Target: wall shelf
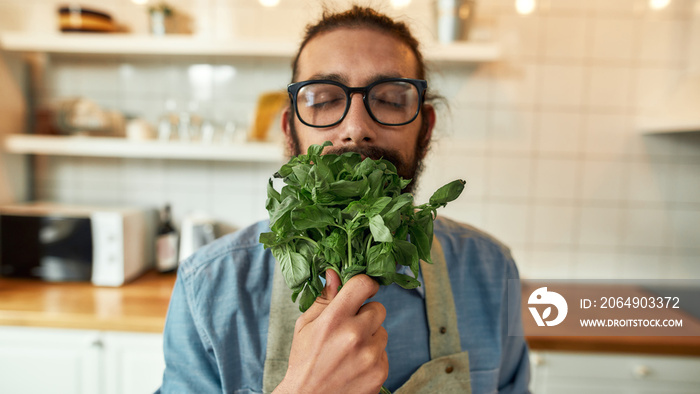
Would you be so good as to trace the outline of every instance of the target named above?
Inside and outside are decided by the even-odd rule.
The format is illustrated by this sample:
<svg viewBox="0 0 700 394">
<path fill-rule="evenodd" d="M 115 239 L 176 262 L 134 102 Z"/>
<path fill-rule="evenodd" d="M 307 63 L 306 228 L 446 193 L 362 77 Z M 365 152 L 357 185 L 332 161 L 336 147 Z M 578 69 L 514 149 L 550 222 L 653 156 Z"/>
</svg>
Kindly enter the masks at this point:
<svg viewBox="0 0 700 394">
<path fill-rule="evenodd" d="M 8 153 L 70 156 L 135 158 L 226 161 L 278 163 L 285 162 L 284 150 L 280 145 L 270 143 L 214 144 L 150 141 L 134 141 L 124 138 L 110 137 L 59 136 L 15 134 L 6 136 L 3 142 L 4 150 Z"/>
<path fill-rule="evenodd" d="M 654 120 L 646 119 L 643 121 L 638 122 L 637 130 L 642 134 L 671 134 L 694 133 L 700 133 L 700 121 L 690 121 L 686 122 L 662 120 Z"/>
<path fill-rule="evenodd" d="M 55 54 L 112 55 L 139 56 L 227 56 L 281 58 L 291 58 L 294 54 L 298 44 L 293 41 L 269 40 L 233 40 L 209 39 L 185 35 L 169 35 L 161 37 L 146 35 L 122 34 L 73 33 L 57 34 L 39 34 L 7 32 L 0 35 L 0 48 L 6 51 L 23 52 L 35 52 Z M 445 45 L 437 44 L 424 46 L 426 60 L 441 62 L 485 62 L 497 60 L 501 55 L 501 47 L 490 43 L 480 43 L 465 42 Z"/>
</svg>

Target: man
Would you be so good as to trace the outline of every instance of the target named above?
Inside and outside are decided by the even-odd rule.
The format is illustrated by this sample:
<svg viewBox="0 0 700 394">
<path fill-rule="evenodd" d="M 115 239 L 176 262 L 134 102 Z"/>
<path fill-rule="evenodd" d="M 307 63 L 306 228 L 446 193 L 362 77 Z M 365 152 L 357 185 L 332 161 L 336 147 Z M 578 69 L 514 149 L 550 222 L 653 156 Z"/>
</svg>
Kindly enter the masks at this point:
<svg viewBox="0 0 700 394">
<path fill-rule="evenodd" d="M 518 288 L 508 294 L 508 279 L 518 279 L 518 272 L 507 248 L 474 228 L 440 218 L 435 223 L 435 238 L 432 256 L 436 267 L 423 265 L 418 279 L 425 286 L 409 291 L 395 285 L 381 287 L 365 274 L 352 278 L 338 291 L 339 277 L 329 269 L 323 294 L 300 318 L 283 287 L 273 256 L 258 243 L 259 233 L 269 231 L 268 222 L 262 222 L 221 239 L 196 253 L 181 265 L 171 301 L 164 334 L 166 366 L 161 392 L 232 393 L 378 393 L 382 387 L 410 392 L 528 393 L 529 372 L 528 351 L 522 336 L 508 336 L 509 325 L 521 326 Z M 416 178 L 427 149 L 436 117 L 425 91 L 423 59 L 407 27 L 367 8 L 355 7 L 344 13 L 326 14 L 318 24 L 309 27 L 294 63 L 290 105 L 281 122 L 292 154 L 304 153 L 309 145 L 331 141 L 325 152 L 356 151 L 367 157 L 391 159 L 404 178 Z"/>
</svg>

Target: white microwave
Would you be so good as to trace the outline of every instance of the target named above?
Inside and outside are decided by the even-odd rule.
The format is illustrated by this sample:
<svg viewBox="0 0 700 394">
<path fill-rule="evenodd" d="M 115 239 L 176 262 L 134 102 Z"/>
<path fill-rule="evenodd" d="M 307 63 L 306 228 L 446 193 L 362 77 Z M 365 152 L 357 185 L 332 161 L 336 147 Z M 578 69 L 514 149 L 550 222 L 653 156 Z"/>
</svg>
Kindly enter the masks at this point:
<svg viewBox="0 0 700 394">
<path fill-rule="evenodd" d="M 90 281 L 97 286 L 119 286 L 135 278 L 154 265 L 154 243 L 157 215 L 156 211 L 130 207 L 95 207 L 45 203 L 24 203 L 0 206 L 0 276 L 34 278 L 50 281 Z"/>
</svg>

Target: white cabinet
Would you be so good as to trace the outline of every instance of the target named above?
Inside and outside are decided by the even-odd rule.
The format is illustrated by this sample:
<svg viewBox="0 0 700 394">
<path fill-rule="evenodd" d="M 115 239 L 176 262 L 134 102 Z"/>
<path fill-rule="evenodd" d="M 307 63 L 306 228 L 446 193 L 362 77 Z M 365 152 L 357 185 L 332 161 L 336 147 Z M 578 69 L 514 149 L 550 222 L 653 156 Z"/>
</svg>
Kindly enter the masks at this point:
<svg viewBox="0 0 700 394">
<path fill-rule="evenodd" d="M 99 332 L 93 331 L 52 330 L 27 328 L 1 327 L 0 332 L 0 392 L 17 394 L 44 393 L 64 393 L 87 394 L 99 392 L 100 378 L 100 363 L 101 345 L 99 339 Z"/>
<path fill-rule="evenodd" d="M 88 330 L 76 330 L 20 327 L 0 327 L 0 393 L 27 394 L 43 393 L 70 394 L 126 394 L 153 393 L 160 385 L 164 368 L 161 334 L 139 333 L 105 332 Z"/>
<path fill-rule="evenodd" d="M 654 393 L 677 394 L 700 394 L 700 357 L 683 357 L 586 353 L 552 352 L 531 352 L 532 375 L 531 386 L 532 394 L 557 394 L 561 393 L 574 394 L 592 393 L 601 394 L 650 394 Z"/>
<path fill-rule="evenodd" d="M 110 394 L 151 393 L 160 387 L 165 366 L 162 348 L 162 334 L 139 333 L 105 332 L 103 336 L 104 346 L 104 387 L 103 393 Z"/>
</svg>

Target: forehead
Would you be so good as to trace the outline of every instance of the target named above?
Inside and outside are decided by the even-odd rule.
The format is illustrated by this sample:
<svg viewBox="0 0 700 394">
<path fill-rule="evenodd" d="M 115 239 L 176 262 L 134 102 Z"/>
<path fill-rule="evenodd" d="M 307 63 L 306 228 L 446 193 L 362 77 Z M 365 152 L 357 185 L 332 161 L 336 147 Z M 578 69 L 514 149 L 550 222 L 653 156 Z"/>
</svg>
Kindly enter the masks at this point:
<svg viewBox="0 0 700 394">
<path fill-rule="evenodd" d="M 387 33 L 372 28 L 339 28 L 331 31 L 322 33 L 310 40 L 306 45 L 299 56 L 297 77 L 299 81 L 322 78 L 332 76 L 342 82 L 355 86 L 368 83 L 379 77 L 396 77 L 417 78 L 418 67 L 416 58 L 410 47 L 399 39 Z"/>
</svg>

